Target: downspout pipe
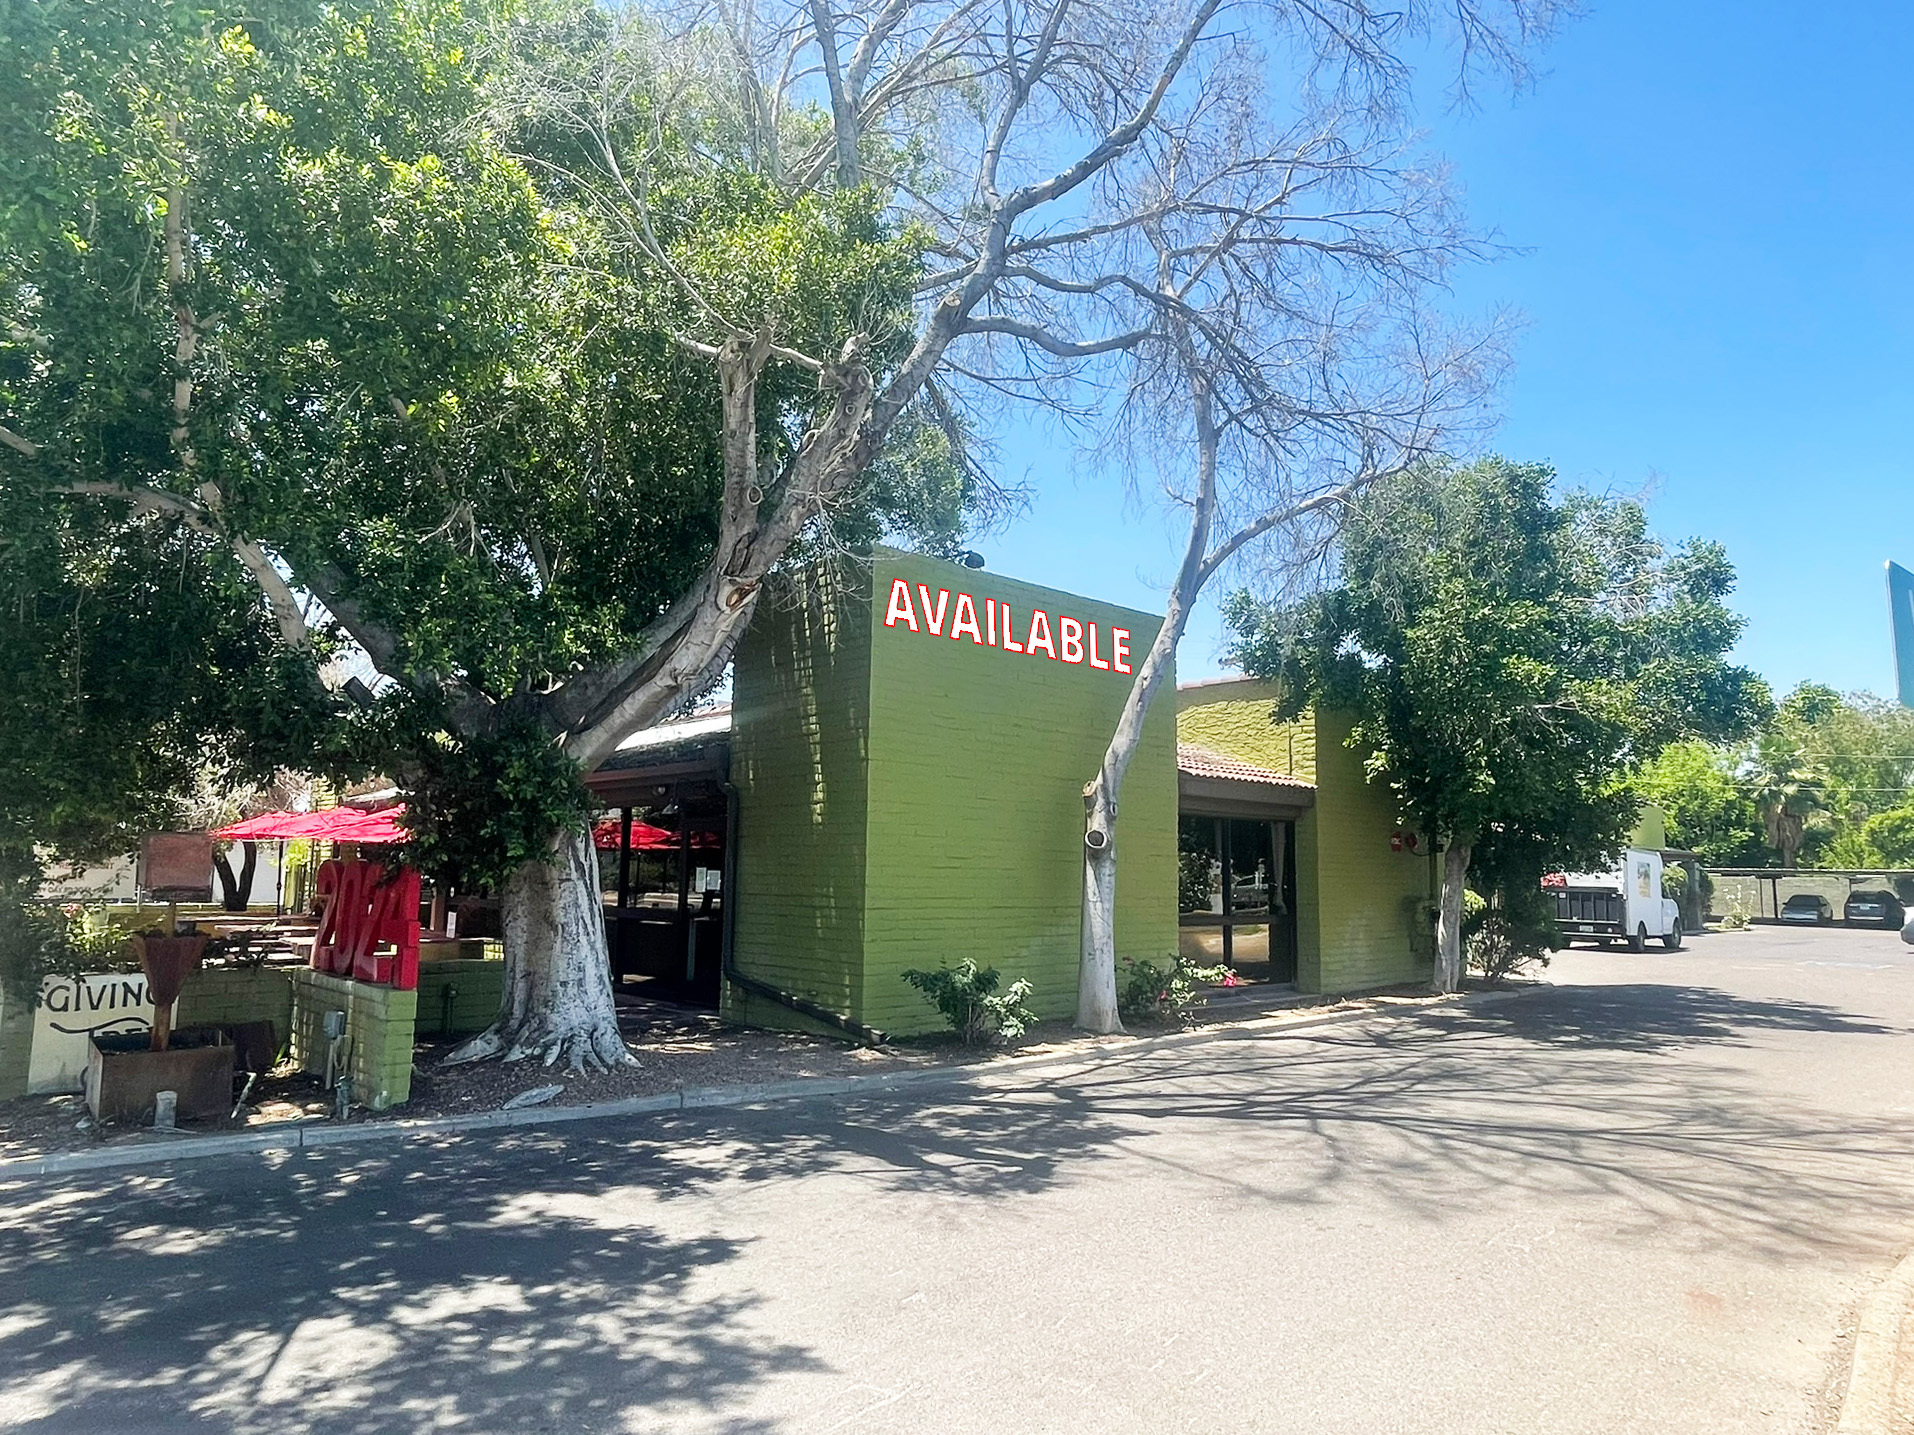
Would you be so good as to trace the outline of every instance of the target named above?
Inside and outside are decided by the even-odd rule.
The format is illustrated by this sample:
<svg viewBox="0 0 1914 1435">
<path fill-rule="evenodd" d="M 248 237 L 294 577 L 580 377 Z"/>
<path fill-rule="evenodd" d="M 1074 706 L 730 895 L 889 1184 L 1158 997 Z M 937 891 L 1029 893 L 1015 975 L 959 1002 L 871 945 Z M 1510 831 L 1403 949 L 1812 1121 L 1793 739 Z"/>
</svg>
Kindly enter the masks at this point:
<svg viewBox="0 0 1914 1435">
<path fill-rule="evenodd" d="M 728 751 L 723 772 L 718 784 L 726 799 L 727 827 L 723 866 L 723 902 L 721 916 L 721 968 L 723 979 L 746 991 L 842 1032 L 864 1045 L 879 1046 L 889 1041 L 886 1033 L 741 972 L 735 962 L 735 917 L 738 899 L 737 874 L 737 843 L 740 805 L 738 791 L 730 780 Z"/>
</svg>

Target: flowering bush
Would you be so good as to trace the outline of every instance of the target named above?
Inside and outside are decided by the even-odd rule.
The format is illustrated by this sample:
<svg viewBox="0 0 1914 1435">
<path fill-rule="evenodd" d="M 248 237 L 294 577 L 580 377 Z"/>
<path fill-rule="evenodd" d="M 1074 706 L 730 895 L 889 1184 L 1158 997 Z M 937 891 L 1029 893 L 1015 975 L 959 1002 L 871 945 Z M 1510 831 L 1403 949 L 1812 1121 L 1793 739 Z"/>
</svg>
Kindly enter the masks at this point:
<svg viewBox="0 0 1914 1435">
<path fill-rule="evenodd" d="M 1199 966 L 1182 955 L 1174 956 L 1167 967 L 1151 962 L 1125 958 L 1122 965 L 1126 968 L 1119 990 L 1119 1013 L 1125 1021 L 1145 1020 L 1167 1017 L 1181 1019 L 1195 1002 L 1204 986 L 1234 987 L 1243 984 L 1236 973 L 1225 965 Z"/>
</svg>

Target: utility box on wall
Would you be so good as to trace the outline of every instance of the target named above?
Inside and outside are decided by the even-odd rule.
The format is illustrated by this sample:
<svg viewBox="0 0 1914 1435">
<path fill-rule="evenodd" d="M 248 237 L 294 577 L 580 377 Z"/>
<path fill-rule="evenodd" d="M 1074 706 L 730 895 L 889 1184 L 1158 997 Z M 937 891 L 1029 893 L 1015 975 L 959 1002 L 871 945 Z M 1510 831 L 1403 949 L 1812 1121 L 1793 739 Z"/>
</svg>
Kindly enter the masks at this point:
<svg viewBox="0 0 1914 1435">
<path fill-rule="evenodd" d="M 936 1028 L 941 1019 L 900 974 L 970 958 L 1036 984 L 1031 1005 L 1047 1018 L 1074 1012 L 1080 937 L 1085 784 L 1094 777 L 1158 618 L 916 555 L 879 549 L 871 565 L 813 571 L 788 595 L 767 595 L 735 661 L 731 763 L 738 799 L 734 945 L 738 970 L 863 1023 L 900 1034 Z M 1118 955 L 1164 961 L 1176 950 L 1176 767 L 1173 675 L 1168 675 L 1122 792 L 1118 823 Z M 773 1004 L 726 986 L 726 1014 L 772 1025 L 793 1020 Z"/>
</svg>

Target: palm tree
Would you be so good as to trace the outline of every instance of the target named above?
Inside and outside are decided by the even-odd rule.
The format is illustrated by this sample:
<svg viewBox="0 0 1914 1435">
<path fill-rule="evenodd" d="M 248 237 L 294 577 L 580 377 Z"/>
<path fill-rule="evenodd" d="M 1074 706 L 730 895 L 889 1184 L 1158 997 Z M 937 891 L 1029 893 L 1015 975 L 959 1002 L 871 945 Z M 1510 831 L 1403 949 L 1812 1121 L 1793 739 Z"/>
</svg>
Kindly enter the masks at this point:
<svg viewBox="0 0 1914 1435">
<path fill-rule="evenodd" d="M 1751 797 L 1760 812 L 1769 845 L 1778 850 L 1783 868 L 1796 869 L 1808 819 L 1815 813 L 1827 810 L 1825 779 L 1812 767 L 1797 744 L 1773 736 L 1762 739 L 1746 779 Z"/>
</svg>

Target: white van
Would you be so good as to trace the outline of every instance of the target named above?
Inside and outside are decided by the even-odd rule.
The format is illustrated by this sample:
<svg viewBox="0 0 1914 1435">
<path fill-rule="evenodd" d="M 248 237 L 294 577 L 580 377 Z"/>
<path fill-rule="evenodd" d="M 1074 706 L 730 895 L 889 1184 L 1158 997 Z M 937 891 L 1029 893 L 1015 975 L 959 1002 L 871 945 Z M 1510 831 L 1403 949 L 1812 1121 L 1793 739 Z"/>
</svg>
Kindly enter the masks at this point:
<svg viewBox="0 0 1914 1435">
<path fill-rule="evenodd" d="M 1632 951 L 1644 951 L 1650 939 L 1659 939 L 1668 950 L 1680 949 L 1682 932 L 1679 903 L 1663 896 L 1663 859 L 1658 851 L 1626 849 L 1616 870 L 1599 874 L 1552 874 L 1544 878 L 1544 885 L 1556 895 L 1558 927 L 1566 943 L 1587 942 L 1607 946 L 1624 939 Z"/>
</svg>

